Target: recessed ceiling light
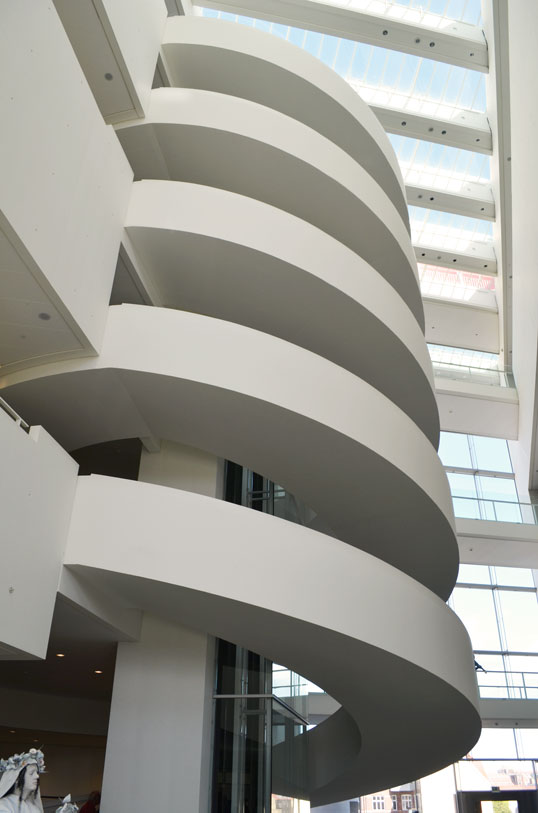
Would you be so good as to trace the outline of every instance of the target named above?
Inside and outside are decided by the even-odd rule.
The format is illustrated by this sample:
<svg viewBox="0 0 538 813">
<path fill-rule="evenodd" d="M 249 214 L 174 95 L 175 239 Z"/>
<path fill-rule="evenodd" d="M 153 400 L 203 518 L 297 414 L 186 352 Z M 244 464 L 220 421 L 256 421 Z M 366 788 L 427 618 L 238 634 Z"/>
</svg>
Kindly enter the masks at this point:
<svg viewBox="0 0 538 813">
<path fill-rule="evenodd" d="M 16 733 L 16 730 L 10 730 L 9 733 L 12 734 Z"/>
<path fill-rule="evenodd" d="M 104 74 L 104 76 L 107 81 L 111 81 L 113 78 L 113 74 L 108 72 Z"/>
<path fill-rule="evenodd" d="M 102 670 L 94 670 L 95 674 L 99 675 L 103 673 Z"/>
<path fill-rule="evenodd" d="M 58 653 L 56 653 L 56 657 L 61 658 L 65 657 L 65 654 L 60 652 Z"/>
<path fill-rule="evenodd" d="M 38 317 L 42 320 L 46 321 L 51 319 L 51 315 L 49 313 L 45 312 L 40 312 L 38 315 Z"/>
</svg>

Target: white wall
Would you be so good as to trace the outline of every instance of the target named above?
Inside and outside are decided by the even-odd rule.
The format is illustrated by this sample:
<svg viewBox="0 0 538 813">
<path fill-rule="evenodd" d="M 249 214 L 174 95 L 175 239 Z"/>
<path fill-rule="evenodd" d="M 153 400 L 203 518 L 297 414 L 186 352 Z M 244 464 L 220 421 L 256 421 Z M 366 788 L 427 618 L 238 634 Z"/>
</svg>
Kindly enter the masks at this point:
<svg viewBox="0 0 538 813">
<path fill-rule="evenodd" d="M 118 648 L 103 783 L 103 809 L 117 813 L 131 811 L 176 810 L 205 813 L 208 809 L 210 716 L 213 672 L 213 642 L 207 636 L 146 614 L 143 623 L 141 639 L 135 643 L 121 643 Z"/>
<path fill-rule="evenodd" d="M 140 107 L 140 114 L 144 115 L 146 111 L 167 16 L 167 11 L 164 0 L 101 0 L 102 7 L 105 11 L 120 50 L 121 56 L 135 90 Z"/>
<path fill-rule="evenodd" d="M 2 710 L 2 725 L 8 727 L 55 732 L 101 736 L 106 735 L 109 715 L 109 703 L 102 700 L 55 695 L 36 691 L 31 692 L 10 688 L 0 687 L 0 706 Z"/>
<path fill-rule="evenodd" d="M 3 7 L 0 38 L 2 98 L 6 99 L 2 120 L 2 150 L 0 158 L 0 210 L 17 238 L 33 274 L 63 315 L 74 325 L 86 347 L 99 347 L 107 313 L 107 308 L 131 185 L 132 172 L 114 133 L 104 122 L 52 3 L 19 0 Z"/>
<path fill-rule="evenodd" d="M 142 450 L 138 479 L 141 481 L 189 491 L 212 497 L 221 498 L 223 494 L 224 461 L 211 454 L 199 449 L 170 441 L 162 440 L 159 452 L 149 452 L 145 449 Z"/>
<path fill-rule="evenodd" d="M 431 299 L 424 301 L 426 341 L 437 344 L 458 347 L 493 353 L 499 353 L 499 320 L 496 308 L 483 307 Z"/>
<path fill-rule="evenodd" d="M 54 0 L 54 4 L 103 116 L 109 124 L 143 116 L 148 102 L 166 19 L 166 8 L 164 0 L 79 0 L 75 3 L 70 0 Z"/>
<path fill-rule="evenodd" d="M 19 657 L 45 657 L 76 484 L 78 467 L 74 460 L 62 449 L 42 427 L 32 427 L 29 435 L 0 409 L 0 444 L 1 454 L 0 477 L 1 555 L 0 578 L 0 657 L 17 658 L 17 651 Z"/>
<path fill-rule="evenodd" d="M 520 401 L 519 430 L 519 442 L 510 446 L 519 492 L 524 493 L 530 477 L 537 478 L 534 460 L 538 325 L 538 242 L 536 238 L 536 213 L 538 209 L 538 170 L 535 158 L 536 147 L 535 136 L 538 129 L 538 107 L 535 102 L 538 97 L 538 57 L 536 49 L 538 34 L 538 18 L 533 0 L 511 0 L 508 4 L 509 30 L 510 105 L 512 150 L 511 155 L 513 221 L 513 311 L 515 315 L 513 322 L 513 368 Z"/>
<path fill-rule="evenodd" d="M 439 377 L 435 379 L 437 405 L 439 410 L 441 430 L 494 437 L 514 439 L 518 437 L 518 415 L 519 409 L 517 392 L 514 388 L 492 386 Z"/>
</svg>

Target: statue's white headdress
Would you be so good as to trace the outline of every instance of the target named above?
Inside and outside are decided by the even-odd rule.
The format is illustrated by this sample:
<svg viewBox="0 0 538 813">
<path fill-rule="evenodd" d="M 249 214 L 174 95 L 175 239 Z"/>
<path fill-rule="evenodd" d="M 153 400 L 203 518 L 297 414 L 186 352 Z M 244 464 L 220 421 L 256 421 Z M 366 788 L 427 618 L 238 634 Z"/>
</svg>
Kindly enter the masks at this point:
<svg viewBox="0 0 538 813">
<path fill-rule="evenodd" d="M 0 778 L 0 798 L 4 797 L 11 789 L 17 780 L 22 770 L 27 766 L 31 764 L 36 764 L 39 775 L 45 771 L 44 754 L 40 749 L 31 748 L 27 753 L 15 754 L 6 759 L 0 759 L 0 772 L 2 772 Z M 42 803 L 38 787 L 35 802 L 36 806 L 42 810 Z"/>
</svg>

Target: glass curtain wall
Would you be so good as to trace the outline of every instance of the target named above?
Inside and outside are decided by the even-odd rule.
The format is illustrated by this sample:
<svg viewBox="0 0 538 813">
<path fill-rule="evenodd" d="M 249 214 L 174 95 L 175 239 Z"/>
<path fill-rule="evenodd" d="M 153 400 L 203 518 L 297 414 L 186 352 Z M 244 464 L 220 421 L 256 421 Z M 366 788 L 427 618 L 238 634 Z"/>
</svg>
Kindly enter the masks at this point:
<svg viewBox="0 0 538 813">
<path fill-rule="evenodd" d="M 464 623 L 470 635 L 475 655 L 475 665 L 481 698 L 538 699 L 538 604 L 536 586 L 536 571 L 518 568 L 477 565 L 461 565 L 457 585 L 448 603 Z"/>
<path fill-rule="evenodd" d="M 306 738 L 307 722 L 282 700 L 272 694 L 272 663 L 264 657 L 226 641 L 219 640 L 217 650 L 215 692 L 213 773 L 212 790 L 212 813 L 272 813 L 283 810 L 289 813 L 305 813 L 311 808 L 303 799 L 307 785 L 307 757 Z"/>
<path fill-rule="evenodd" d="M 532 506 L 519 503 L 507 440 L 448 432 L 441 432 L 439 455 L 447 473 L 453 500 L 454 510 L 457 517 L 534 524 L 534 512 Z"/>
<path fill-rule="evenodd" d="M 308 682 L 287 668 L 273 663 L 267 658 L 227 641 L 218 640 L 214 701 L 214 742 L 212 792 L 212 813 L 274 813 L 281 810 L 290 813 L 306 813 L 311 808 L 305 799 L 307 783 L 307 708 Z M 225 500 L 296 522 L 303 521 L 303 507 L 282 489 L 260 475 L 228 461 L 226 465 Z"/>
</svg>

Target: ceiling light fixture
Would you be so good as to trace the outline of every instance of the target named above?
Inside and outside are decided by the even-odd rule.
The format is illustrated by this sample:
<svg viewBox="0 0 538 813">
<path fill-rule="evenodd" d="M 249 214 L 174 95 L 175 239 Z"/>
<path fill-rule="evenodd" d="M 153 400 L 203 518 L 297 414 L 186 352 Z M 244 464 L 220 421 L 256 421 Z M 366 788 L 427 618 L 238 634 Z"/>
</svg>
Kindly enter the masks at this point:
<svg viewBox="0 0 538 813">
<path fill-rule="evenodd" d="M 103 673 L 102 670 L 94 670 L 95 674 L 100 675 Z"/>
<path fill-rule="evenodd" d="M 65 654 L 60 652 L 58 653 L 56 653 L 56 657 L 60 658 L 64 658 L 65 656 Z"/>
</svg>

